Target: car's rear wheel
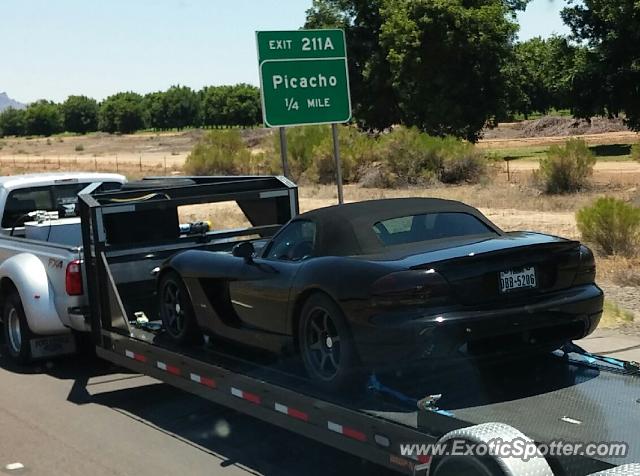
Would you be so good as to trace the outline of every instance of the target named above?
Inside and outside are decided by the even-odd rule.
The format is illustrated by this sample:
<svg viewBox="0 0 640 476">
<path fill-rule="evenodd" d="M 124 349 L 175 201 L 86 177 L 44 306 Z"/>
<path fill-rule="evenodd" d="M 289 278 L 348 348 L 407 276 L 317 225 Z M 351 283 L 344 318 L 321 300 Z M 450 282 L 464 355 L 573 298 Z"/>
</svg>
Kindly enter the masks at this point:
<svg viewBox="0 0 640 476">
<path fill-rule="evenodd" d="M 322 293 L 315 293 L 305 303 L 302 309 L 298 332 L 298 336 L 302 361 L 308 374 L 316 384 L 327 390 L 336 391 L 354 387 L 361 382 L 357 354 L 351 334 L 341 309 L 332 299 Z"/>
<path fill-rule="evenodd" d="M 160 313 L 164 328 L 167 334 L 175 341 L 182 344 L 198 342 L 203 338 L 197 323 L 190 298 L 186 287 L 179 275 L 173 272 L 169 272 L 162 277 L 159 285 Z"/>
<path fill-rule="evenodd" d="M 20 297 L 17 292 L 14 291 L 5 298 L 3 313 L 4 333 L 5 343 L 9 355 L 13 360 L 23 364 L 29 363 L 32 359 L 31 350 L 31 341 L 33 335 L 27 323 L 26 318 Z"/>
</svg>

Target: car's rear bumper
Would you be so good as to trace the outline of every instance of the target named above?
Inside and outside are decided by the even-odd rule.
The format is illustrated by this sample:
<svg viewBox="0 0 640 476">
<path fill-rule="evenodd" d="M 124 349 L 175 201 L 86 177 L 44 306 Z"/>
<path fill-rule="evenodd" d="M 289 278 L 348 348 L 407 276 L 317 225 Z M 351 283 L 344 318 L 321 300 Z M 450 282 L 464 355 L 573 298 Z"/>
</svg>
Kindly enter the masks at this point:
<svg viewBox="0 0 640 476">
<path fill-rule="evenodd" d="M 427 311 L 421 316 L 398 322 L 396 312 L 392 321 L 398 324 L 386 324 L 383 316 L 379 315 L 373 320 L 376 324 L 355 329 L 354 340 L 363 364 L 370 366 L 393 364 L 403 361 L 409 362 L 430 357 L 445 356 L 454 352 L 465 344 L 512 336 L 514 341 L 520 340 L 524 347 L 527 343 L 544 345 L 580 339 L 592 333 L 601 319 L 604 297 L 602 290 L 594 284 L 577 287 L 551 295 L 543 300 L 528 304 L 505 308 L 489 309 L 462 309 L 434 314 Z"/>
</svg>

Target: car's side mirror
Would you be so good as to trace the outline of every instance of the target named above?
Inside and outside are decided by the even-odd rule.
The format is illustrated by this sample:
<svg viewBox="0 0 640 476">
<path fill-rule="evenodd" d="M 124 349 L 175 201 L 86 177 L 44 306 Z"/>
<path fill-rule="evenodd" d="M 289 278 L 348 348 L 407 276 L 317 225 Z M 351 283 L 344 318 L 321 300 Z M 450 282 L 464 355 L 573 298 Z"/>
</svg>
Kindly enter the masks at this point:
<svg viewBox="0 0 640 476">
<path fill-rule="evenodd" d="M 232 252 L 233 256 L 242 258 L 249 263 L 253 261 L 253 257 L 255 252 L 255 248 L 251 242 L 243 242 L 238 244 L 233 247 Z"/>
</svg>

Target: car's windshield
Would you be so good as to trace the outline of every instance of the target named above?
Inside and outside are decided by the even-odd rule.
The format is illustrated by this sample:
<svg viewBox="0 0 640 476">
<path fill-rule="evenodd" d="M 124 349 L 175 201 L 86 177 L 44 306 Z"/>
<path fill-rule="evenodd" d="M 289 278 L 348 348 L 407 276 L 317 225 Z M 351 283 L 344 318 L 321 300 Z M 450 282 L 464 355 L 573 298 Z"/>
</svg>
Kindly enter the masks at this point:
<svg viewBox="0 0 640 476">
<path fill-rule="evenodd" d="M 373 225 L 373 229 L 380 240 L 385 246 L 406 244 L 448 238 L 487 234 L 496 234 L 496 232 L 477 218 L 467 213 L 431 213 L 415 215 L 402 216 L 377 222 Z"/>
</svg>

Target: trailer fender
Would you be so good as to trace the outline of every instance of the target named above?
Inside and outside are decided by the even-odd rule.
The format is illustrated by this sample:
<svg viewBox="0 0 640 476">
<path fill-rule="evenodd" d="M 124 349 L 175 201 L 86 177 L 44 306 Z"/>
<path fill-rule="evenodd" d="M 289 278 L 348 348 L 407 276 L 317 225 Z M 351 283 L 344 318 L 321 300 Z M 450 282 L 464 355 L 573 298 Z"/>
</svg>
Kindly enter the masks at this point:
<svg viewBox="0 0 640 476">
<path fill-rule="evenodd" d="M 28 253 L 21 253 L 6 260 L 0 266 L 0 283 L 9 279 L 17 290 L 20 296 L 30 330 L 35 334 L 46 335 L 66 333 L 68 329 L 64 326 L 56 310 L 53 289 L 49 281 L 44 265 L 38 257 Z"/>
<path fill-rule="evenodd" d="M 501 423 L 485 423 L 452 431 L 443 436 L 438 442 L 442 445 L 460 440 L 471 444 L 487 444 L 492 441 L 511 442 L 520 441 L 524 444 L 534 445 L 533 440 L 511 426 Z M 513 457 L 490 456 L 494 462 L 498 465 L 504 476 L 516 476 L 526 474 L 540 476 L 553 476 L 553 473 L 546 460 L 534 446 L 532 446 L 533 455 L 529 454 L 527 458 Z M 437 474 L 437 462 L 434 461 L 434 468 L 430 474 Z"/>
<path fill-rule="evenodd" d="M 629 464 L 621 466 L 592 474 L 589 476 L 640 476 L 640 464 Z"/>
</svg>

